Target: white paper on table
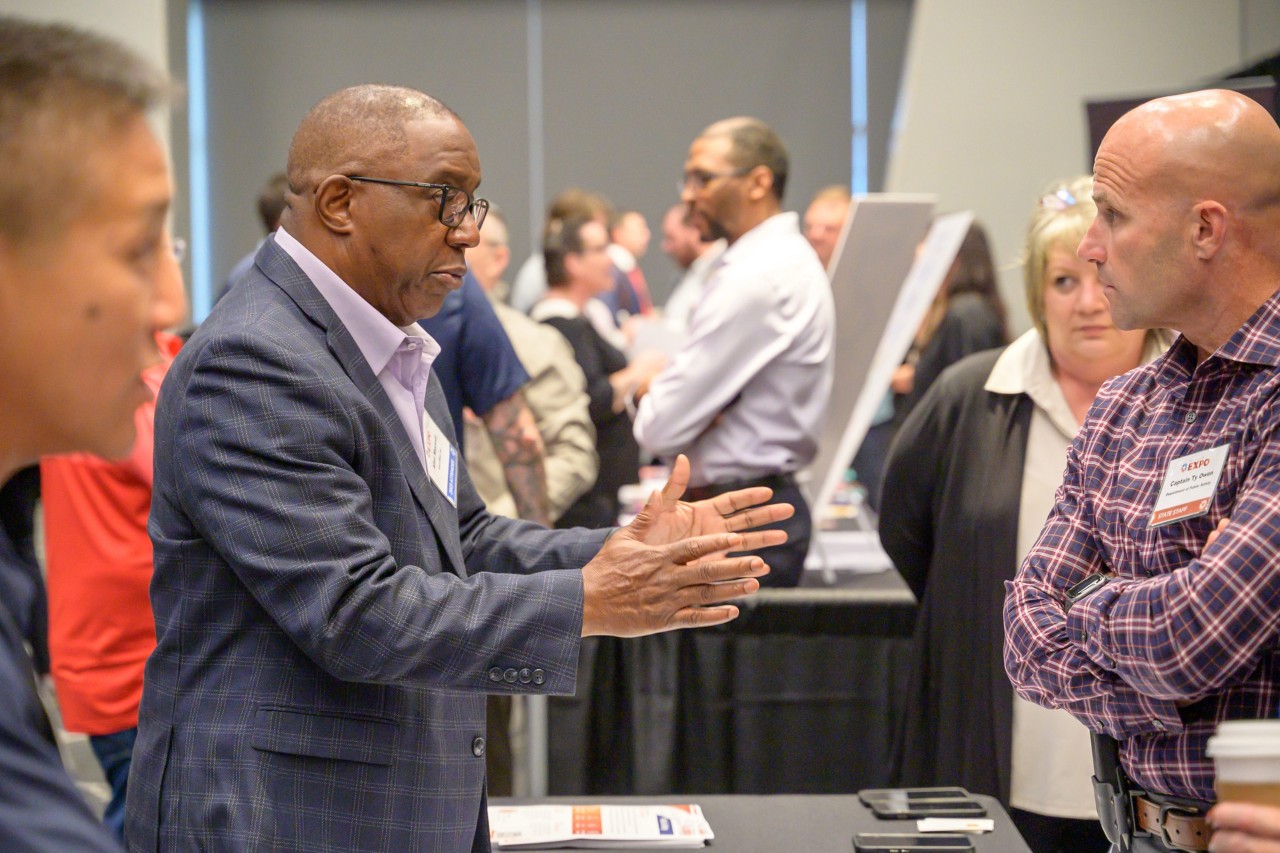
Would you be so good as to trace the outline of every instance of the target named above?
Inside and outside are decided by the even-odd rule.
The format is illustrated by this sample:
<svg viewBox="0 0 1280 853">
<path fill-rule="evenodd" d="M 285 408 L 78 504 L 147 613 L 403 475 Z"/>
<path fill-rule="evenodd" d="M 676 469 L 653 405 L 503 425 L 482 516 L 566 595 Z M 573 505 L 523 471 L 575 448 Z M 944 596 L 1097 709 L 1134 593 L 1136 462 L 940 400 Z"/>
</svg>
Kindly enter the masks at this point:
<svg viewBox="0 0 1280 853">
<path fill-rule="evenodd" d="M 549 804 L 533 805 L 489 806 L 490 841 L 501 850 L 530 850 L 562 847 L 600 849 L 623 847 L 663 849 L 694 849 L 702 847 L 715 836 L 698 805 L 574 805 Z"/>
<path fill-rule="evenodd" d="M 966 818 L 925 818 L 917 821 L 917 831 L 924 833 L 934 832 L 955 833 L 984 833 L 994 831 L 994 820 L 990 819 Z"/>
</svg>

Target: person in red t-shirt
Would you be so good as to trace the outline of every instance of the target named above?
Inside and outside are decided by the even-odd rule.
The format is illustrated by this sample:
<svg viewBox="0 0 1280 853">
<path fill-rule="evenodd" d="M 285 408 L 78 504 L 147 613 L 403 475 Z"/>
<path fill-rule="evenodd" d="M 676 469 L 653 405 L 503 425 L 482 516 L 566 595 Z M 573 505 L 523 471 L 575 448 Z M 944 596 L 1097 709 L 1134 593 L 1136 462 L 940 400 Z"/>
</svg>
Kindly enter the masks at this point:
<svg viewBox="0 0 1280 853">
<path fill-rule="evenodd" d="M 86 733 L 113 792 L 103 820 L 123 840 L 124 798 L 137 726 L 145 661 L 157 643 L 148 591 L 153 569 L 152 546 L 146 530 L 152 494 L 155 396 L 182 342 L 175 335 L 161 332 L 155 335 L 163 360 L 144 371 L 143 378 L 153 397 L 135 412 L 137 436 L 129 456 L 115 461 L 84 453 L 44 457 L 40 463 L 46 549 L 51 669 L 64 729 Z M 165 253 L 166 274 L 181 277 L 175 254 Z"/>
</svg>

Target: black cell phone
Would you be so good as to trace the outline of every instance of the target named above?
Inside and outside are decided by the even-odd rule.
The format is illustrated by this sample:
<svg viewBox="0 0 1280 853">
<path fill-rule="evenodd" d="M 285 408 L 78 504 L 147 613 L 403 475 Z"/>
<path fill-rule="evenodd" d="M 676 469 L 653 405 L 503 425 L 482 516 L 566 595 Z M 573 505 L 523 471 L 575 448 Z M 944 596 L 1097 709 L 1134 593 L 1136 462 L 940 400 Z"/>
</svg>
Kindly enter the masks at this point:
<svg viewBox="0 0 1280 853">
<path fill-rule="evenodd" d="M 967 836 L 958 834 L 902 834 L 858 833 L 853 836 L 853 846 L 856 853 L 915 853 L 919 851 L 950 851 L 957 853 L 972 852 L 974 848 L 972 842 Z"/>
<path fill-rule="evenodd" d="M 934 817 L 981 817 L 987 814 L 985 807 L 980 802 L 970 799 L 939 799 L 911 802 L 904 798 L 888 798 L 886 799 L 872 799 L 867 805 L 877 817 L 889 819 L 900 819 Z"/>
<path fill-rule="evenodd" d="M 971 798 L 971 794 L 965 789 L 961 787 L 932 787 L 930 788 L 903 788 L 865 789 L 858 791 L 858 797 L 863 804 L 869 806 L 873 800 L 904 800 L 908 802 L 917 802 L 933 800 L 963 800 Z"/>
</svg>

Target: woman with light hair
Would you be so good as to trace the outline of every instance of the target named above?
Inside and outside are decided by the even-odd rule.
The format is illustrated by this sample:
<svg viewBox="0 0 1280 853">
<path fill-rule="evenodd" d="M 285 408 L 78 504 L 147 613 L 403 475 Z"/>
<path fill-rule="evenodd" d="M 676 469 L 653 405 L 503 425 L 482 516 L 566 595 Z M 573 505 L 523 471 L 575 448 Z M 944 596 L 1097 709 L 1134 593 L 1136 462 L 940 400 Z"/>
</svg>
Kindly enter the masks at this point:
<svg viewBox="0 0 1280 853">
<path fill-rule="evenodd" d="M 884 484 L 880 533 L 885 548 L 920 601 L 906 708 L 895 746 L 895 783 L 905 785 L 961 785 L 975 792 L 999 797 L 1034 851 L 1107 849 L 1093 807 L 1088 730 L 1065 711 L 1045 709 L 1015 697 L 1002 665 L 1004 587 L 1039 534 L 1064 470 L 1066 451 L 1103 382 L 1158 356 L 1169 343 L 1165 333 L 1118 330 L 1093 266 L 1077 257 L 1076 249 L 1096 213 L 1089 177 L 1051 185 L 1030 216 L 1024 255 L 1026 297 L 1034 328 L 1003 349 L 972 355 L 945 371 L 904 424 L 891 451 Z"/>
</svg>

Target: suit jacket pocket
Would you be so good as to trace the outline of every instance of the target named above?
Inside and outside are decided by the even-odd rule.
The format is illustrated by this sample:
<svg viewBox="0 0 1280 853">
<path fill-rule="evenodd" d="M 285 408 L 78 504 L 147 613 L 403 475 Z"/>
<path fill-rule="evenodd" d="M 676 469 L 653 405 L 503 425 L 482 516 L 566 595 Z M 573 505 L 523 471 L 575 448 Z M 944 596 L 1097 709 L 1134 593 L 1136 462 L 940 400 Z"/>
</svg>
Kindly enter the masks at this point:
<svg viewBox="0 0 1280 853">
<path fill-rule="evenodd" d="M 257 712 L 251 746 L 262 751 L 379 765 L 390 765 L 395 751 L 399 728 L 398 723 L 392 719 L 370 715 L 346 715 L 289 708 L 261 707 Z"/>
</svg>

